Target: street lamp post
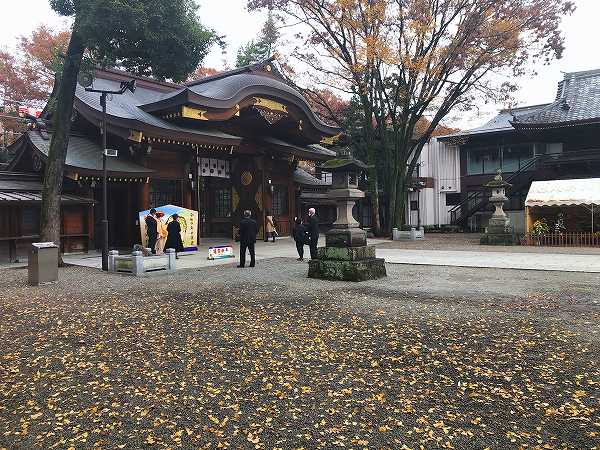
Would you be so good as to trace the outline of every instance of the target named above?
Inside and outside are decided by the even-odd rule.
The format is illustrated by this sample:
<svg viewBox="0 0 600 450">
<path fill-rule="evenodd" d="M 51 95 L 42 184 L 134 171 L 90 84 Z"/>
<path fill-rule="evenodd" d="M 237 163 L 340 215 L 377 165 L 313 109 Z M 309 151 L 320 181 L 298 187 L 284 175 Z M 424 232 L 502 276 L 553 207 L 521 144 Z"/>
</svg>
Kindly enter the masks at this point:
<svg viewBox="0 0 600 450">
<path fill-rule="evenodd" d="M 102 248 L 102 271 L 108 271 L 108 254 L 109 242 L 108 235 L 109 231 L 108 214 L 107 181 L 107 156 L 109 156 L 107 150 L 107 125 L 106 102 L 108 94 L 112 94 L 123 95 L 128 89 L 133 93 L 136 87 L 135 79 L 128 82 L 121 82 L 120 90 L 111 90 L 93 89 L 91 86 L 84 89 L 89 92 L 95 92 L 100 93 L 100 104 L 102 108 L 102 161 L 103 183 L 103 203 L 102 207 L 103 211 L 102 222 L 103 243 Z M 116 156 L 116 150 L 110 156 Z"/>
</svg>

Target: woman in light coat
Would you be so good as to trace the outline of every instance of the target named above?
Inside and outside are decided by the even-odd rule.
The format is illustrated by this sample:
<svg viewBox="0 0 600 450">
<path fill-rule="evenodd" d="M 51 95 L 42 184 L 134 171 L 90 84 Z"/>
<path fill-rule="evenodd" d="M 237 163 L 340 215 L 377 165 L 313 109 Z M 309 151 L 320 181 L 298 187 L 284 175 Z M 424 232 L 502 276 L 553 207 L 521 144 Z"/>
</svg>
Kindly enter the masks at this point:
<svg viewBox="0 0 600 450">
<path fill-rule="evenodd" d="M 158 235 L 155 248 L 157 256 L 163 254 L 168 234 L 166 225 L 162 219 L 164 216 L 163 212 L 158 211 L 156 214 L 157 220 L 157 235 Z"/>
<path fill-rule="evenodd" d="M 265 215 L 265 223 L 266 229 L 265 238 L 265 242 L 269 242 L 269 237 L 272 237 L 272 241 L 274 244 L 276 235 L 276 230 L 275 226 L 274 219 L 269 210 L 266 210 Z"/>
</svg>

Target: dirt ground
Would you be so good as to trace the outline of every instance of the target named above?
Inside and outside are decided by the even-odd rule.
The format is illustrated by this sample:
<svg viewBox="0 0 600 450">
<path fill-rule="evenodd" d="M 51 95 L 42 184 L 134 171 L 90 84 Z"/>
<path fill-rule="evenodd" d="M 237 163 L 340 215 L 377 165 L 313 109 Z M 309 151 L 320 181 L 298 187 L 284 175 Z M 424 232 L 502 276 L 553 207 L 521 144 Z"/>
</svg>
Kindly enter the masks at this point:
<svg viewBox="0 0 600 450">
<path fill-rule="evenodd" d="M 600 298 L 596 292 L 600 276 L 592 274 L 423 266 L 388 265 L 387 279 L 355 284 L 306 279 L 307 265 L 287 258 L 260 261 L 255 269 L 220 266 L 143 279 L 104 274 L 90 268 L 61 268 L 59 283 L 35 288 L 26 286 L 26 270 L 0 270 L 0 448 L 279 448 L 283 449 L 342 448 L 452 448 L 469 449 L 548 448 L 600 448 Z"/>
</svg>

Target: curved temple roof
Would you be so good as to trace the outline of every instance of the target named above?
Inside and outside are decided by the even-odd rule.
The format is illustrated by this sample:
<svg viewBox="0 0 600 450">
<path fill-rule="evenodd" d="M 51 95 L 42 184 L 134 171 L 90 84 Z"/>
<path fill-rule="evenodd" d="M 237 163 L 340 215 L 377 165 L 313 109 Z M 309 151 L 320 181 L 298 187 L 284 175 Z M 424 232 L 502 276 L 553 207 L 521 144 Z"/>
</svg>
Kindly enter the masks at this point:
<svg viewBox="0 0 600 450">
<path fill-rule="evenodd" d="M 242 138 L 216 130 L 205 130 L 181 127 L 144 111 L 140 107 L 145 100 L 162 97 L 163 93 L 144 88 L 137 88 L 134 94 L 128 91 L 123 94 L 110 96 L 107 100 L 107 119 L 110 124 L 120 127 L 127 127 L 155 135 L 162 135 L 166 131 L 170 132 L 174 137 L 185 140 L 201 140 L 208 143 L 231 145 L 239 145 Z M 89 118 L 97 120 L 101 119 L 100 93 L 87 91 L 77 84 L 75 106 L 78 112 Z M 119 81 L 98 78 L 93 85 L 97 89 L 118 90 L 120 85 Z"/>
<path fill-rule="evenodd" d="M 166 131 L 180 139 L 199 140 L 210 143 L 229 145 L 239 145 L 241 137 L 231 135 L 215 129 L 206 129 L 184 128 L 151 113 L 166 112 L 185 106 L 194 106 L 214 110 L 220 117 L 213 119 L 204 119 L 202 125 L 210 125 L 211 120 L 218 121 L 226 120 L 235 115 L 240 108 L 260 102 L 262 98 L 287 104 L 310 123 L 320 136 L 331 136 L 339 133 L 339 129 L 323 123 L 313 112 L 301 93 L 287 84 L 279 75 L 271 59 L 261 63 L 203 78 L 184 85 L 160 82 L 115 70 L 98 71 L 94 84 L 95 89 L 118 90 L 121 81 L 136 78 L 139 82 L 134 93 L 128 91 L 121 95 L 115 95 L 107 101 L 107 113 L 111 124 L 156 134 Z M 75 106 L 80 113 L 98 120 L 101 113 L 100 94 L 86 91 L 82 86 L 77 85 Z"/>
</svg>

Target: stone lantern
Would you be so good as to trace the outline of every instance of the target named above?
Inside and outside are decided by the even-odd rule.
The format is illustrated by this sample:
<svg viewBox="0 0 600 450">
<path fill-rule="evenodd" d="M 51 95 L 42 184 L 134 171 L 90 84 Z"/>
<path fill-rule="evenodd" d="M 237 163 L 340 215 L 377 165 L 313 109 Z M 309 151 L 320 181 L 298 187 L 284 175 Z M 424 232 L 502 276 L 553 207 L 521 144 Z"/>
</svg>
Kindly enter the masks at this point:
<svg viewBox="0 0 600 450">
<path fill-rule="evenodd" d="M 364 198 L 365 194 L 357 187 L 360 173 L 368 167 L 360 161 L 348 156 L 328 161 L 321 167 L 323 171 L 332 173 L 332 186 L 327 195 L 336 204 L 337 212 L 337 219 L 333 224 L 333 228 L 326 233 L 326 246 L 318 249 L 318 259 L 309 261 L 309 277 L 336 280 L 359 281 L 380 278 L 386 276 L 384 260 L 375 258 L 375 247 L 367 245 L 366 232 L 359 227 L 359 223 L 355 220 L 352 214 L 353 207 L 357 200 Z"/>
<path fill-rule="evenodd" d="M 489 221 L 486 232 L 481 239 L 481 244 L 492 245 L 513 245 L 516 241 L 516 237 L 513 233 L 509 218 L 503 210 L 503 205 L 508 199 L 505 194 L 506 189 L 512 185 L 506 182 L 502 178 L 501 170 L 498 170 L 496 175 L 491 181 L 483 186 L 491 190 L 489 202 L 493 205 L 495 209 Z"/>
</svg>

